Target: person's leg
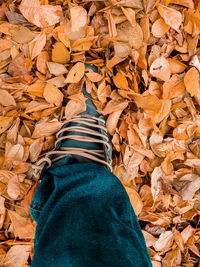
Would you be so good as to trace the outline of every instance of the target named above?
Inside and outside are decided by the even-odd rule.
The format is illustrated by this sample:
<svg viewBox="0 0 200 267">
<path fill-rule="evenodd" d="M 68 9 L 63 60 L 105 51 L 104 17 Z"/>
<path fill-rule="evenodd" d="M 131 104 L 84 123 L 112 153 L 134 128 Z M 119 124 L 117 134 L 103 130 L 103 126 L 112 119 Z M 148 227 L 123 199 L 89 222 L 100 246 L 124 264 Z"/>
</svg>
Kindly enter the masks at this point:
<svg viewBox="0 0 200 267">
<path fill-rule="evenodd" d="M 128 196 L 121 182 L 108 170 L 104 167 L 98 164 L 88 163 L 79 163 L 64 165 L 64 159 L 53 164 L 52 167 L 45 171 L 42 181 L 35 193 L 31 203 L 30 212 L 33 218 L 37 223 L 35 238 L 34 255 L 31 266 L 34 267 L 56 266 L 60 267 L 65 266 L 72 267 L 86 266 L 84 267 L 113 266 L 130 266 L 145 267 L 152 266 L 150 258 L 143 235 Z"/>
</svg>

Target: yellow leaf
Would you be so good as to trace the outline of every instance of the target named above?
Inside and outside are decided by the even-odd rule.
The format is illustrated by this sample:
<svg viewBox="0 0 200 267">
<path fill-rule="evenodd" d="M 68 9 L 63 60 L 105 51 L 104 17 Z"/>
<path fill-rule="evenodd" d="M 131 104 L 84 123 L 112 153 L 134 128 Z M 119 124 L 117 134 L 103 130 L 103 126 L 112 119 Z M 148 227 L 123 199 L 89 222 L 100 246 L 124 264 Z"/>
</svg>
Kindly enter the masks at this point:
<svg viewBox="0 0 200 267">
<path fill-rule="evenodd" d="M 165 33 L 169 30 L 170 26 L 166 24 L 162 18 L 157 19 L 154 23 L 153 23 L 151 31 L 154 36 L 158 38 L 162 37 Z"/>
<path fill-rule="evenodd" d="M 60 90 L 56 87 L 54 85 L 50 84 L 47 83 L 44 89 L 44 91 L 43 95 L 46 101 L 51 104 L 54 104 L 59 107 L 61 104 L 63 100 L 63 95 Z"/>
<path fill-rule="evenodd" d="M 70 53 L 67 49 L 65 45 L 61 42 L 56 42 L 53 47 L 52 52 L 52 61 L 57 63 L 64 64 L 68 63 L 70 60 Z"/>
<path fill-rule="evenodd" d="M 62 14 L 62 10 L 61 6 L 45 5 L 40 5 L 40 1 L 38 0 L 23 0 L 19 6 L 19 9 L 22 14 L 28 21 L 37 26 L 41 28 L 48 27 L 53 25 L 59 22 L 60 19 Z"/>
<path fill-rule="evenodd" d="M 169 25 L 170 27 L 174 29 L 178 32 L 183 20 L 182 15 L 179 11 L 176 10 L 165 6 L 158 3 L 157 8 L 159 12 L 161 17 L 164 19 L 165 23 Z"/>
<path fill-rule="evenodd" d="M 0 104 L 4 106 L 9 106 L 11 105 L 16 106 L 16 103 L 14 97 L 11 95 L 5 90 L 0 89 Z"/>
<path fill-rule="evenodd" d="M 195 96 L 197 93 L 200 86 L 199 81 L 199 74 L 198 70 L 194 67 L 193 67 L 185 74 L 184 78 L 184 82 L 186 87 L 186 90 L 192 95 L 190 96 Z"/>
<path fill-rule="evenodd" d="M 77 63 L 73 66 L 69 72 L 65 81 L 65 83 L 77 83 L 81 80 L 85 73 L 85 67 L 84 63 L 79 62 Z"/>
</svg>

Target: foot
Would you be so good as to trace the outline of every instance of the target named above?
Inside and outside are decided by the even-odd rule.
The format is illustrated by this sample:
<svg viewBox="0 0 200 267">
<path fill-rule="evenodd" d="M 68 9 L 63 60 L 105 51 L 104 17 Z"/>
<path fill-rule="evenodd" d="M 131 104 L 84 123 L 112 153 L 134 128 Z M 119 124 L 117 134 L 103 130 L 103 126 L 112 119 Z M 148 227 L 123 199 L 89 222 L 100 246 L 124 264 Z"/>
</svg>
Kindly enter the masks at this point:
<svg viewBox="0 0 200 267">
<path fill-rule="evenodd" d="M 44 163 L 44 162 L 49 163 L 45 165 L 47 168 L 51 166 L 52 162 L 56 162 L 55 164 L 59 166 L 59 164 L 71 164 L 77 162 L 85 162 L 89 163 L 93 162 L 104 165 L 109 169 L 112 170 L 112 147 L 108 133 L 107 135 L 107 130 L 105 126 L 105 117 L 97 112 L 96 107 L 91 99 L 92 99 L 91 95 L 86 92 L 85 86 L 83 86 L 82 91 L 85 97 L 87 98 L 86 103 L 86 111 L 73 118 L 63 125 L 63 126 L 56 136 L 57 140 L 55 144 L 55 149 L 47 154 L 46 156 L 37 163 L 38 166 Z M 98 71 L 95 66 L 86 65 L 86 68 L 89 68 L 96 72 Z"/>
</svg>

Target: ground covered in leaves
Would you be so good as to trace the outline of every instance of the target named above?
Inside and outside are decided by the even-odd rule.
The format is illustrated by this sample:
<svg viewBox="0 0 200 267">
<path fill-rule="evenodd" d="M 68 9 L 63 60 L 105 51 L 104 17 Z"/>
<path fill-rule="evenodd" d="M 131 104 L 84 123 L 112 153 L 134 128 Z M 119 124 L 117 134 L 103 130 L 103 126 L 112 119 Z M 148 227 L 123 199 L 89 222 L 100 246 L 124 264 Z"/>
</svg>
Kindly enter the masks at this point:
<svg viewBox="0 0 200 267">
<path fill-rule="evenodd" d="M 198 0 L 69 0 L 11 0 L 1 1 L 0 18 L 0 195 L 0 266 L 15 267 L 29 266 L 33 252 L 33 243 L 35 224 L 27 214 L 30 196 L 25 196 L 37 179 L 33 175 L 33 164 L 54 146 L 55 134 L 60 128 L 64 118 L 69 119 L 85 110 L 85 99 L 81 92 L 84 82 L 99 111 L 108 117 L 106 123 L 108 131 L 112 137 L 113 149 L 113 171 L 125 186 L 141 225 L 154 267 L 190 266 L 199 266 L 200 255 L 199 251 L 200 245 L 200 133 L 200 51 L 199 47 L 200 19 L 200 4 Z M 99 70 L 97 75 L 82 63 L 95 64 Z"/>
</svg>

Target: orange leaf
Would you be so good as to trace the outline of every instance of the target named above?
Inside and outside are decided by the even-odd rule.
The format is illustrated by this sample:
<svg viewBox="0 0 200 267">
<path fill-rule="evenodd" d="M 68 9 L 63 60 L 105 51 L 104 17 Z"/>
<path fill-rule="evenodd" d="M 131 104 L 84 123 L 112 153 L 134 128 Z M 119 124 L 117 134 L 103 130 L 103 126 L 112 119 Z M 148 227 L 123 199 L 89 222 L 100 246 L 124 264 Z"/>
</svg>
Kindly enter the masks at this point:
<svg viewBox="0 0 200 267">
<path fill-rule="evenodd" d="M 178 32 L 179 32 L 179 29 L 183 21 L 182 14 L 178 11 L 174 9 L 170 8 L 160 4 L 159 5 L 158 3 L 157 8 L 162 18 L 164 19 L 165 23 L 174 29 Z"/>
<path fill-rule="evenodd" d="M 186 87 L 186 89 L 191 95 L 192 96 L 196 95 L 200 86 L 199 83 L 199 74 L 198 70 L 194 67 L 193 67 L 185 74 L 184 78 L 184 82 Z"/>
<path fill-rule="evenodd" d="M 60 90 L 56 87 L 54 85 L 50 84 L 47 83 L 44 89 L 44 91 L 43 95 L 46 101 L 51 104 L 54 104 L 59 107 L 61 104 L 63 100 L 63 95 Z"/>
<path fill-rule="evenodd" d="M 4 106 L 9 106 L 11 105 L 16 106 L 16 103 L 14 97 L 7 92 L 7 91 L 0 89 L 0 104 Z"/>
<path fill-rule="evenodd" d="M 23 0 L 20 5 L 19 8 L 20 11 L 27 20 L 33 24 L 41 28 L 48 27 L 53 25 L 59 22 L 60 18 L 61 18 L 62 12 L 61 6 L 44 5 L 40 5 L 40 1 L 38 0 Z"/>
<path fill-rule="evenodd" d="M 65 83 L 77 83 L 81 80 L 84 75 L 85 71 L 85 67 L 84 63 L 79 62 L 77 63 L 73 66 L 69 72 L 65 81 Z"/>
<path fill-rule="evenodd" d="M 150 70 L 151 75 L 162 80 L 167 81 L 170 79 L 171 74 L 171 70 L 170 65 L 167 60 L 163 57 L 158 57 L 160 58 L 155 59 L 151 65 Z"/>
<path fill-rule="evenodd" d="M 44 47 L 46 43 L 46 35 L 43 31 L 43 33 L 40 33 L 29 45 L 29 49 L 31 57 L 32 60 L 39 55 L 42 50 Z"/>
</svg>

